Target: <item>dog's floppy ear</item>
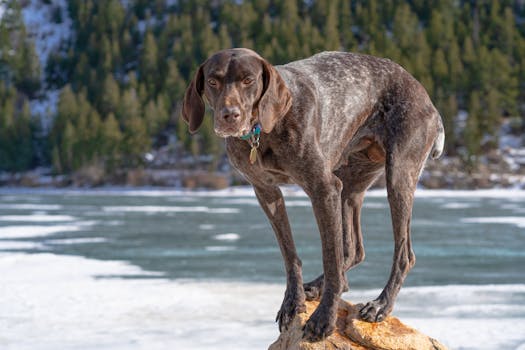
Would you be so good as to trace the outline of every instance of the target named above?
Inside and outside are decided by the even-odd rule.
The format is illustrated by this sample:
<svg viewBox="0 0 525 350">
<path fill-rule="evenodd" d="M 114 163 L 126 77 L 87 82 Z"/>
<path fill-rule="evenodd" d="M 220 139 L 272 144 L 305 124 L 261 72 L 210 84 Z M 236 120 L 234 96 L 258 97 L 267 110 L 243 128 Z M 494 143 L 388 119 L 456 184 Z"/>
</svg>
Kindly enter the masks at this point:
<svg viewBox="0 0 525 350">
<path fill-rule="evenodd" d="M 284 81 L 278 72 L 270 63 L 263 59 L 262 58 L 263 74 L 263 90 L 258 105 L 259 122 L 260 122 L 262 129 L 265 133 L 270 133 L 279 120 L 288 112 L 292 104 L 292 96 Z"/>
<path fill-rule="evenodd" d="M 182 117 L 188 124 L 190 133 L 195 133 L 199 128 L 204 118 L 205 108 L 204 102 L 202 96 L 204 87 L 203 64 L 202 64 L 197 71 L 185 92 L 182 109 Z"/>
</svg>

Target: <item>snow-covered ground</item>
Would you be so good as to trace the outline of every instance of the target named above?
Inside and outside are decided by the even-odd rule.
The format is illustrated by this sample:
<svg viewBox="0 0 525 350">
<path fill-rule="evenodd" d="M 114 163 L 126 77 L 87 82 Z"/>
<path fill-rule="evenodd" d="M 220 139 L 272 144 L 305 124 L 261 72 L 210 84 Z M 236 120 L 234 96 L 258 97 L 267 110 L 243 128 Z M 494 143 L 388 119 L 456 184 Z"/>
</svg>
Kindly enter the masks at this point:
<svg viewBox="0 0 525 350">
<path fill-rule="evenodd" d="M 45 69 L 50 54 L 54 52 L 58 52 L 63 42 L 70 40 L 72 33 L 72 22 L 69 16 L 66 0 L 54 0 L 48 4 L 41 0 L 29 0 L 22 10 L 23 20 L 30 37 L 34 40 L 36 51 L 38 55 L 42 72 L 42 86 L 45 86 Z M 49 130 L 51 121 L 49 117 L 55 113 L 59 94 L 59 90 L 51 90 L 44 88 L 42 96 L 36 99 L 31 100 L 30 105 L 32 114 L 40 117 L 44 130 Z M 60 13 L 61 22 L 57 23 L 53 17 L 58 10 Z"/>
<path fill-rule="evenodd" d="M 230 282 L 173 281 L 161 278 L 137 279 L 124 277 L 148 274 L 133 265 L 115 261 L 100 261 L 71 256 L 61 256 L 45 253 L 39 254 L 1 253 L 0 258 L 0 272 L 2 276 L 0 287 L 0 348 L 8 350 L 87 349 L 175 349 L 220 350 L 263 349 L 278 337 L 277 326 L 271 321 L 282 297 L 284 286 L 275 284 Z M 495 316 L 501 312 L 509 313 L 511 307 L 516 314 L 523 313 L 523 305 L 509 305 L 514 295 L 525 293 L 525 285 L 413 287 L 405 288 L 398 302 L 395 314 L 400 315 L 403 321 L 436 338 L 459 349 L 485 349 L 504 348 L 523 339 L 523 319 L 512 316 L 505 318 Z M 377 295 L 378 290 L 352 291 L 352 300 L 363 302 Z M 429 311 L 426 315 L 417 316 L 423 303 Z M 3 250 L 11 247 L 2 243 Z"/>
<path fill-rule="evenodd" d="M 1 20 L 5 11 L 5 5 L 4 0 L 1 0 L 0 3 L 0 20 Z"/>
<path fill-rule="evenodd" d="M 72 23 L 68 13 L 66 0 L 55 0 L 48 4 L 41 0 L 30 0 L 27 5 L 23 7 L 22 12 L 24 23 L 29 34 L 34 41 L 36 50 L 40 60 L 40 64 L 43 69 L 46 66 L 48 58 L 51 52 L 58 50 L 62 42 L 69 40 L 71 35 Z M 53 17 L 55 11 L 60 11 L 60 17 L 62 21 L 57 24 Z"/>
</svg>

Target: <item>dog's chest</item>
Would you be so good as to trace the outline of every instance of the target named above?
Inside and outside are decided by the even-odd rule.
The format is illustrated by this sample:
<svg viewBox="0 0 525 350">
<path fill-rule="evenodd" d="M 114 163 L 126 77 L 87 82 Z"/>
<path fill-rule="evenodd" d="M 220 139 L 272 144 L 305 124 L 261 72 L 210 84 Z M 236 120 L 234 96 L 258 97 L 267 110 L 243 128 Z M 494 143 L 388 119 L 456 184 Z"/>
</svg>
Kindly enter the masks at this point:
<svg viewBox="0 0 525 350">
<path fill-rule="evenodd" d="M 289 184 L 294 183 L 293 179 L 288 175 L 280 159 L 271 148 L 257 149 L 257 154 L 254 164 L 250 162 L 251 147 L 247 144 L 237 142 L 233 143 L 227 142 L 226 147 L 227 153 L 231 163 L 238 171 L 242 173 L 249 182 L 253 184 L 261 183 L 267 185 L 272 185 Z"/>
</svg>

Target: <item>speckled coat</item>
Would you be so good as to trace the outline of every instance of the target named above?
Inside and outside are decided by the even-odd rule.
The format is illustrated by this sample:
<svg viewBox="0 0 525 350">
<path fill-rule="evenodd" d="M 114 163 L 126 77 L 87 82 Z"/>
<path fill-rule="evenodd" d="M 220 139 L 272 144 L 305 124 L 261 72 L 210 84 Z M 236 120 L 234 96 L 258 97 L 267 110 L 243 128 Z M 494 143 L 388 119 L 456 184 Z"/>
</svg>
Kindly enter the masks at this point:
<svg viewBox="0 0 525 350">
<path fill-rule="evenodd" d="M 441 119 L 422 85 L 400 66 L 389 60 L 366 55 L 341 52 L 324 52 L 302 60 L 275 67 L 249 49 L 230 49 L 216 53 L 200 66 L 185 94 L 182 116 L 189 123 L 191 132 L 195 132 L 203 121 L 205 98 L 214 112 L 215 132 L 226 139 L 226 149 L 231 162 L 253 185 L 256 195 L 274 230 L 283 256 L 287 279 L 285 296 L 277 318 L 280 329 L 288 326 L 296 314 L 304 311 L 304 299 L 320 299 L 320 304 L 305 326 L 304 337 L 316 342 L 334 331 L 338 298 L 347 287 L 345 272 L 364 259 L 360 219 L 361 208 L 365 192 L 382 172 L 386 172 L 388 199 L 390 204 L 394 237 L 394 258 L 390 277 L 380 296 L 362 307 L 361 318 L 371 322 L 380 322 L 392 311 L 395 299 L 408 272 L 415 262 L 410 236 L 410 220 L 416 183 L 428 156 L 438 157 L 443 150 L 444 134 Z M 296 251 L 283 197 L 278 185 L 294 183 L 302 187 L 310 198 L 321 236 L 324 274 L 303 285 L 300 260 Z M 239 137 L 248 133 L 258 122 L 262 128 L 255 163 L 250 164 L 249 155 L 254 144 Z"/>
</svg>

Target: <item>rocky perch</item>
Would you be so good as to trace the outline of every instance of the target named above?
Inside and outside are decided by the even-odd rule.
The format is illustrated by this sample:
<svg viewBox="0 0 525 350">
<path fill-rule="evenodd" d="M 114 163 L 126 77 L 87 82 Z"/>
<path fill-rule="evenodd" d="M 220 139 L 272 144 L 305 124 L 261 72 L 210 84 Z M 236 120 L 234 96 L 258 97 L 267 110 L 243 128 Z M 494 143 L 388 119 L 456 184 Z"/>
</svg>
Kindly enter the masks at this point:
<svg viewBox="0 0 525 350">
<path fill-rule="evenodd" d="M 269 350 L 368 350 L 374 349 L 387 350 L 443 350 L 448 349 L 436 340 L 400 322 L 397 318 L 390 316 L 380 323 L 371 323 L 360 320 L 358 314 L 360 308 L 345 301 L 340 301 L 339 306 L 336 331 L 323 341 L 312 343 L 302 340 L 302 328 L 317 306 L 319 302 L 306 302 L 307 312 L 297 316 L 289 328 L 281 333 L 278 339 L 270 346 Z"/>
</svg>

